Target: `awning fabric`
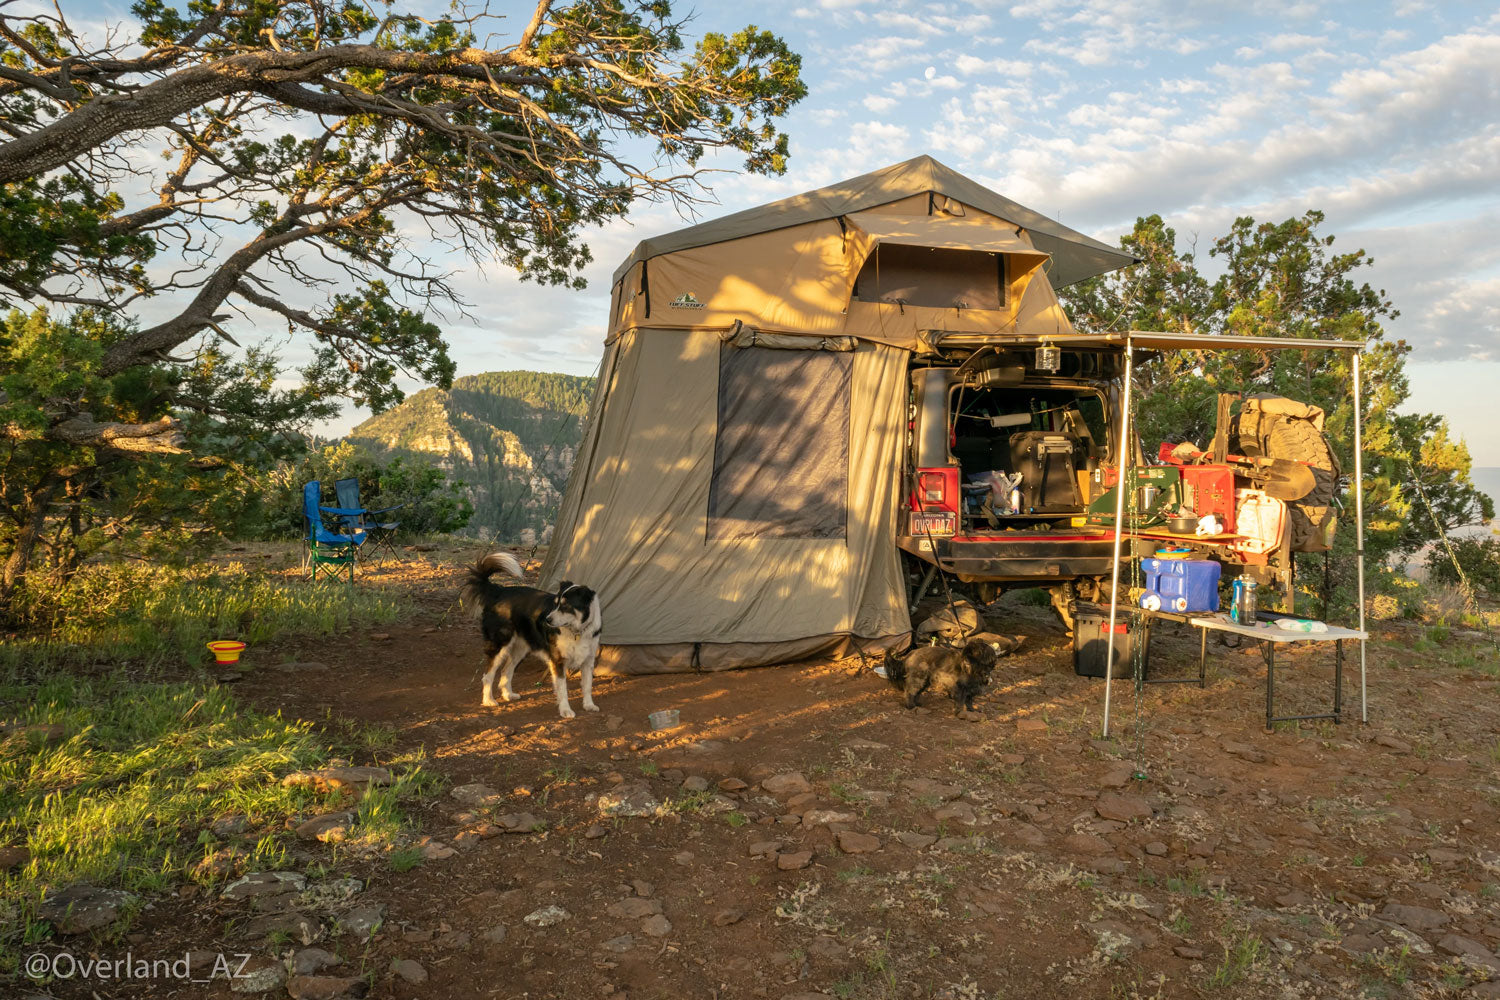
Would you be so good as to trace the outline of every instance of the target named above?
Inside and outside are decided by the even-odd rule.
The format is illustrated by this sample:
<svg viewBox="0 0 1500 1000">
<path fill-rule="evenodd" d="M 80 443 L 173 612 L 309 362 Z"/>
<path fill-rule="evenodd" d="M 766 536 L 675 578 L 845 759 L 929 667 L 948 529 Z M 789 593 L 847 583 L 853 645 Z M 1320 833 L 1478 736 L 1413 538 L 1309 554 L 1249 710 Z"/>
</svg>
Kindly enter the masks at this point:
<svg viewBox="0 0 1500 1000">
<path fill-rule="evenodd" d="M 1005 254 L 1022 260 L 1027 268 L 1039 266 L 1049 258 L 1049 254 L 1036 248 L 1014 228 L 996 225 L 992 222 L 953 220 L 943 216 L 919 216 L 885 215 L 873 213 L 851 213 L 845 217 L 847 224 L 861 237 L 856 245 L 866 251 L 854 255 L 861 259 L 867 256 L 869 248 L 882 243 L 942 249 L 971 250 Z"/>
</svg>

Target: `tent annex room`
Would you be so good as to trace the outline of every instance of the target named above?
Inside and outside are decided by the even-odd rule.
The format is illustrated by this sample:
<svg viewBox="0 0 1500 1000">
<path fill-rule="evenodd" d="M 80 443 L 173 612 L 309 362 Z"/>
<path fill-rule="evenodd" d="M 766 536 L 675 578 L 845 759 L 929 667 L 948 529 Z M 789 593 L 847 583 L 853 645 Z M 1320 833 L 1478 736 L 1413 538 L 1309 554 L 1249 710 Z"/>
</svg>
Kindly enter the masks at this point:
<svg viewBox="0 0 1500 1000">
<path fill-rule="evenodd" d="M 911 629 L 895 535 L 906 435 L 910 360 L 951 333 L 1004 336 L 1072 333 L 1053 289 L 1131 263 L 1129 255 L 1064 227 L 923 156 L 833 185 L 641 242 L 614 274 L 606 347 L 594 400 L 542 574 L 542 586 L 581 581 L 601 594 L 605 620 L 599 666 L 623 673 L 717 670 L 844 654 L 902 641 Z"/>
</svg>

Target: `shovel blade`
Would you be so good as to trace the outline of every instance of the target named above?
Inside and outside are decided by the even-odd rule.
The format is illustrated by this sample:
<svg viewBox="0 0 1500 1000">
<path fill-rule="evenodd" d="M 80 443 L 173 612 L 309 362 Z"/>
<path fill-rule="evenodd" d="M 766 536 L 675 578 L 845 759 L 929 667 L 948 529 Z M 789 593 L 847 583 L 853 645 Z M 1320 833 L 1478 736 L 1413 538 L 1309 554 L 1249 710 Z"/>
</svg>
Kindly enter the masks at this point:
<svg viewBox="0 0 1500 1000">
<path fill-rule="evenodd" d="M 1316 480 L 1312 469 L 1302 464 L 1282 459 L 1275 459 L 1270 466 L 1259 470 L 1265 478 L 1262 487 L 1267 494 L 1285 502 L 1297 501 L 1308 495 L 1316 487 Z"/>
</svg>

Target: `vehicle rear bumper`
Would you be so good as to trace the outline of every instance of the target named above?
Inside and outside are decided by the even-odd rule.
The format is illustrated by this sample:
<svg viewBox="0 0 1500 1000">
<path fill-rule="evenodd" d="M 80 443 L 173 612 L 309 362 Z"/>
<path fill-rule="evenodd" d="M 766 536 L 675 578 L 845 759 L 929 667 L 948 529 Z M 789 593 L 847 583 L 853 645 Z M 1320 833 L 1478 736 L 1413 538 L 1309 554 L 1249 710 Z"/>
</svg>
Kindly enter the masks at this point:
<svg viewBox="0 0 1500 1000">
<path fill-rule="evenodd" d="M 1064 579 L 1105 575 L 1111 572 L 1114 537 L 1108 532 L 1086 533 L 1071 531 L 1053 534 L 1016 532 L 1003 536 L 964 536 L 924 538 L 898 535 L 897 547 L 926 562 L 935 563 L 965 582 L 993 581 L 1014 582 L 1035 579 Z"/>
</svg>

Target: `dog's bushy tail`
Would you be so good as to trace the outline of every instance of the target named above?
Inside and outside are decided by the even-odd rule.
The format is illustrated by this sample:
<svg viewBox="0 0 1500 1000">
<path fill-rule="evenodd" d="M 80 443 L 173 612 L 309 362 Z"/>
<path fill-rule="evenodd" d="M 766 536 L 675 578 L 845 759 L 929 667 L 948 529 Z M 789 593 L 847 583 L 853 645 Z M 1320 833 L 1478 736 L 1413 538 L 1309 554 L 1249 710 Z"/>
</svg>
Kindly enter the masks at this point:
<svg viewBox="0 0 1500 1000">
<path fill-rule="evenodd" d="M 490 578 L 493 574 L 503 571 L 519 580 L 524 579 L 524 570 L 514 556 L 504 552 L 494 552 L 482 558 L 469 570 L 461 591 L 462 602 L 472 611 L 477 614 L 482 607 L 485 590 L 491 585 Z"/>
</svg>

